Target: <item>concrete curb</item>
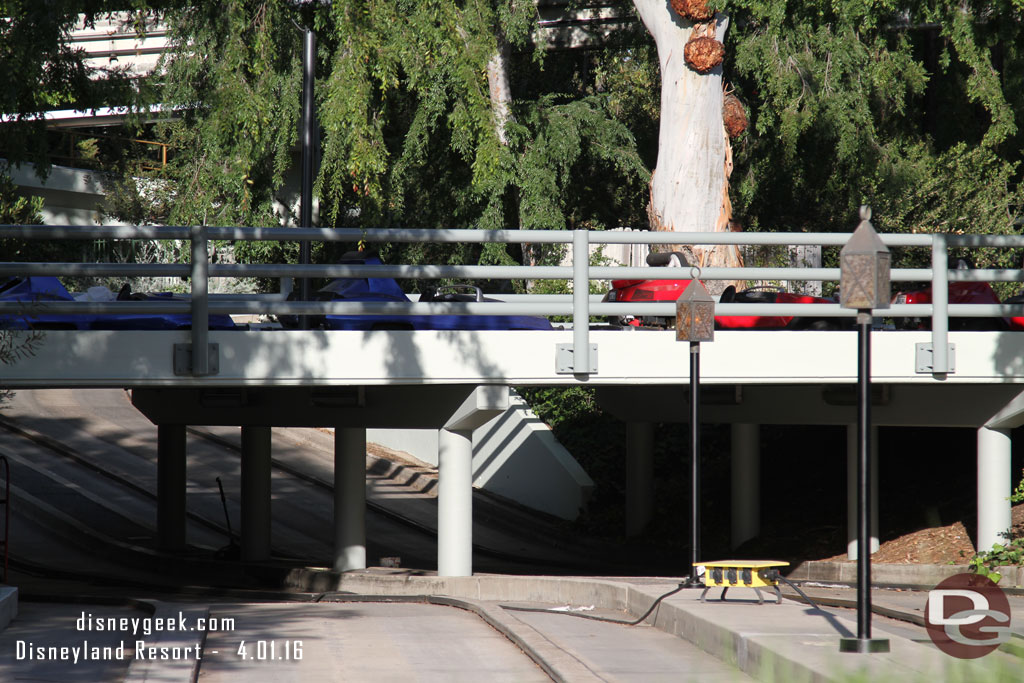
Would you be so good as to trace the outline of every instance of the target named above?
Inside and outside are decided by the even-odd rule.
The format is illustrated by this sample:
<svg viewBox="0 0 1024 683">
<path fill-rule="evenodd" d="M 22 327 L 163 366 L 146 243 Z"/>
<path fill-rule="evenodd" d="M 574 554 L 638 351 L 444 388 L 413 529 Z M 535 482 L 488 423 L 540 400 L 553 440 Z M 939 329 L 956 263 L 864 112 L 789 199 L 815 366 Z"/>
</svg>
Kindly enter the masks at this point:
<svg viewBox="0 0 1024 683">
<path fill-rule="evenodd" d="M 17 587 L 11 586 L 0 586 L 0 631 L 6 628 L 13 619 L 17 616 L 19 592 Z"/>
<path fill-rule="evenodd" d="M 968 564 L 949 565 L 929 564 L 893 564 L 871 563 L 871 583 L 876 586 L 913 587 L 927 590 L 932 588 L 943 580 L 953 575 L 974 572 Z M 808 561 L 800 564 L 787 576 L 791 580 L 843 583 L 856 583 L 857 565 L 855 561 L 838 562 Z M 998 568 L 999 573 L 1005 578 L 999 582 L 1000 588 L 1024 586 L 1024 566 L 1007 566 Z"/>
<path fill-rule="evenodd" d="M 969 681 L 998 680 L 1000 661 L 959 662 L 932 648 L 876 628 L 876 636 L 890 639 L 892 650 L 889 654 L 859 655 L 838 652 L 840 634 L 852 636 L 853 624 L 846 624 L 789 600 L 780 605 L 755 606 L 737 599 L 730 604 L 698 602 L 696 591 L 688 591 L 664 600 L 645 622 L 658 629 L 690 641 L 709 654 L 759 680 L 820 683 L 849 681 L 852 676 L 866 676 L 865 680 L 944 680 L 951 665 L 961 666 Z M 304 569 L 292 571 L 288 580 L 291 587 L 306 591 L 345 591 L 375 595 L 437 595 L 469 601 L 504 601 L 594 605 L 639 616 L 660 596 L 678 585 L 678 579 L 504 576 L 442 577 L 368 571 L 339 574 L 329 570 Z M 513 619 L 497 607 L 486 605 L 499 631 L 517 633 L 521 640 L 512 640 L 544 668 L 561 675 L 560 669 L 540 663 L 548 656 Z"/>
</svg>

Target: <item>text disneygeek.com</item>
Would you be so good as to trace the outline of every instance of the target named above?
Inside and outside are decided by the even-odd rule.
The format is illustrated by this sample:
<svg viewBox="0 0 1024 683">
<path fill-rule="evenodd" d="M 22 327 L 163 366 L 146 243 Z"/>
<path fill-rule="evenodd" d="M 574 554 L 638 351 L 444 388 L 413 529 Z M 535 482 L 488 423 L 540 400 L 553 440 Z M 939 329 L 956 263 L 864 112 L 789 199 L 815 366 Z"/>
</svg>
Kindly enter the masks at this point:
<svg viewBox="0 0 1024 683">
<path fill-rule="evenodd" d="M 137 659 L 172 660 L 198 660 L 202 658 L 200 643 L 184 644 L 177 642 L 173 645 L 143 639 L 155 634 L 217 631 L 226 632 L 235 630 L 235 620 L 231 618 L 203 617 L 195 618 L 180 612 L 173 616 L 163 617 L 111 617 L 97 616 L 83 611 L 76 621 L 76 631 L 86 633 L 122 633 L 133 637 L 114 646 L 108 638 L 103 638 L 103 645 L 90 644 L 87 638 L 82 640 L 81 644 L 67 645 L 54 645 L 17 639 L 15 646 L 16 660 L 66 661 L 74 663 L 86 661 Z"/>
</svg>

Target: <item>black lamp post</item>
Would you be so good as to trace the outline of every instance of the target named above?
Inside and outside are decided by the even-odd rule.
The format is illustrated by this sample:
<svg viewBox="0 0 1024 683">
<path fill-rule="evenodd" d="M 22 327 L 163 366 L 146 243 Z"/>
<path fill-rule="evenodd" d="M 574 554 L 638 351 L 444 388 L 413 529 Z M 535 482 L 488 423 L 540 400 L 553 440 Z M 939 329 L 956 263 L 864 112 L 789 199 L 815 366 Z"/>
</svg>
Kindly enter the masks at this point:
<svg viewBox="0 0 1024 683">
<path fill-rule="evenodd" d="M 694 277 L 683 293 L 677 300 L 676 323 L 677 341 L 688 341 L 690 348 L 689 398 L 690 403 L 691 499 L 691 551 L 690 574 L 686 586 L 696 586 L 702 584 L 696 575 L 696 566 L 699 560 L 700 522 L 699 490 L 700 478 L 700 424 L 699 377 L 700 345 L 701 341 L 714 341 L 714 301 L 698 278 Z"/>
<path fill-rule="evenodd" d="M 291 4 L 301 10 L 303 15 L 303 62 L 302 115 L 300 135 L 302 155 L 301 161 L 300 228 L 312 228 L 312 192 L 314 180 L 314 168 L 316 136 L 316 118 L 314 92 L 316 57 L 316 37 L 313 27 L 313 11 L 317 0 L 291 0 Z M 311 249 L 309 240 L 300 240 L 299 245 L 299 265 L 307 265 L 311 264 Z M 311 298 L 311 282 L 306 276 L 299 279 L 299 300 L 308 302 Z M 299 316 L 299 329 L 309 329 L 309 316 Z"/>
<path fill-rule="evenodd" d="M 871 209 L 863 205 L 860 210 L 860 223 L 841 252 L 840 275 L 840 306 L 857 310 L 858 343 L 857 502 L 857 549 L 857 638 L 841 638 L 839 651 L 859 653 L 890 652 L 889 639 L 875 639 L 871 638 L 870 519 L 871 476 L 870 449 L 871 428 L 870 401 L 871 388 L 870 351 L 872 309 L 888 308 L 890 304 L 890 253 L 870 223 Z"/>
</svg>

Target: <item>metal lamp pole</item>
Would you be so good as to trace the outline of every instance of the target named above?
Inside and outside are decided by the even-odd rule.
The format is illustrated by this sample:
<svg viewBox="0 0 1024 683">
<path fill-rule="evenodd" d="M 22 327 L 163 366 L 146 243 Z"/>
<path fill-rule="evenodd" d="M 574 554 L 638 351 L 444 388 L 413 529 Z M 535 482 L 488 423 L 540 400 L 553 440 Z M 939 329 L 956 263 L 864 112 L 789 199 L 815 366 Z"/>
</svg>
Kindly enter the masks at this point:
<svg viewBox="0 0 1024 683">
<path fill-rule="evenodd" d="M 696 574 L 696 566 L 699 560 L 700 536 L 700 341 L 713 341 L 714 329 L 714 301 L 694 273 L 689 285 L 677 301 L 676 321 L 677 341 L 688 341 L 690 354 L 689 383 L 690 418 L 690 448 L 691 458 L 690 573 L 686 586 L 702 585 Z"/>
<path fill-rule="evenodd" d="M 888 308 L 890 300 L 890 254 L 870 223 L 871 209 L 862 205 L 860 212 L 861 221 L 841 253 L 841 277 L 840 306 L 857 309 L 858 347 L 857 457 L 857 637 L 840 639 L 840 651 L 859 653 L 890 652 L 889 639 L 876 639 L 871 637 L 871 580 L 870 576 L 871 482 L 871 339 L 872 309 Z"/>
<path fill-rule="evenodd" d="M 302 103 L 302 177 L 300 215 L 300 227 L 312 228 L 312 189 L 314 178 L 315 111 L 314 90 L 316 51 L 316 38 L 311 17 L 303 33 L 303 80 Z M 309 240 L 302 240 L 300 244 L 299 263 L 308 266 L 311 262 L 311 249 Z M 300 282 L 300 296 L 302 301 L 308 301 L 311 296 L 311 284 L 309 278 L 303 277 Z M 300 316 L 302 329 L 309 329 L 308 316 Z"/>
<path fill-rule="evenodd" d="M 291 0 L 291 4 L 302 11 L 304 26 L 300 27 L 303 33 L 302 82 L 302 116 L 300 132 L 301 146 L 301 170 L 300 209 L 299 228 L 313 228 L 312 213 L 312 199 L 314 178 L 315 146 L 318 140 L 317 133 L 314 91 L 316 59 L 316 35 L 313 28 L 315 0 Z M 300 240 L 299 245 L 299 265 L 307 265 L 311 264 L 311 249 L 309 240 Z M 299 300 L 308 302 L 311 298 L 311 280 L 307 277 L 300 277 L 299 282 Z M 309 329 L 310 325 L 308 316 L 300 315 L 298 319 L 299 328 L 304 330 Z"/>
</svg>

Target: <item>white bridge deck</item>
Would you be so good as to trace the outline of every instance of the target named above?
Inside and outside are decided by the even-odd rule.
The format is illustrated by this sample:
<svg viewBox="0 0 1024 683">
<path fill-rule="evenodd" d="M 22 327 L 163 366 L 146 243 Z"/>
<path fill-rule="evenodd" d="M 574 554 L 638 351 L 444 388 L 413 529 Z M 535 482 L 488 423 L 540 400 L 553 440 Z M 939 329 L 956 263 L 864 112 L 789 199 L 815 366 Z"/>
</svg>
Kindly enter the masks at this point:
<svg viewBox="0 0 1024 683">
<path fill-rule="evenodd" d="M 597 372 L 583 376 L 557 372 L 556 345 L 571 343 L 573 331 L 252 331 L 210 331 L 209 342 L 218 346 L 216 372 L 205 376 L 175 373 L 173 345 L 189 343 L 189 332 L 145 331 L 47 331 L 34 355 L 2 368 L 2 384 L 8 388 L 77 387 L 170 387 L 213 388 L 234 387 L 478 385 L 587 385 L 607 388 L 649 387 L 634 396 L 687 398 L 680 386 L 689 384 L 688 344 L 677 342 L 673 331 L 591 330 L 589 342 L 597 347 Z M 852 392 L 857 379 L 856 333 L 839 331 L 717 331 L 714 341 L 701 344 L 701 383 L 706 388 L 708 421 L 770 423 L 848 423 L 854 420 L 853 402 L 840 389 Z M 988 426 L 1015 427 L 1023 420 L 1010 404 L 1024 387 L 1024 334 L 1011 332 L 953 332 L 955 371 L 941 376 L 920 369 L 917 346 L 931 341 L 929 332 L 875 331 L 872 335 L 872 379 L 878 392 L 874 417 L 878 424 Z M 638 415 L 657 420 L 685 421 L 685 410 L 679 404 L 637 407 Z M 654 385 L 663 385 L 662 394 L 654 393 Z"/>
<path fill-rule="evenodd" d="M 591 330 L 589 339 L 598 349 L 598 372 L 585 377 L 556 372 L 556 343 L 572 343 L 572 331 L 253 331 L 210 331 L 209 343 L 219 345 L 219 368 L 216 374 L 199 377 L 174 374 L 173 345 L 190 342 L 188 331 L 46 331 L 37 353 L 1 370 L 4 385 L 11 387 L 251 386 L 421 384 L 565 385 L 688 384 L 688 344 L 675 341 L 675 331 Z M 719 331 L 714 341 L 701 344 L 701 382 L 711 384 L 772 384 L 851 383 L 857 380 L 856 331 Z M 875 383 L 914 384 L 1000 384 L 1024 382 L 1024 334 L 1013 332 L 950 332 L 948 341 L 955 346 L 955 371 L 939 378 L 917 369 L 916 344 L 931 342 L 931 333 L 881 330 L 872 333 L 872 378 Z"/>
</svg>

